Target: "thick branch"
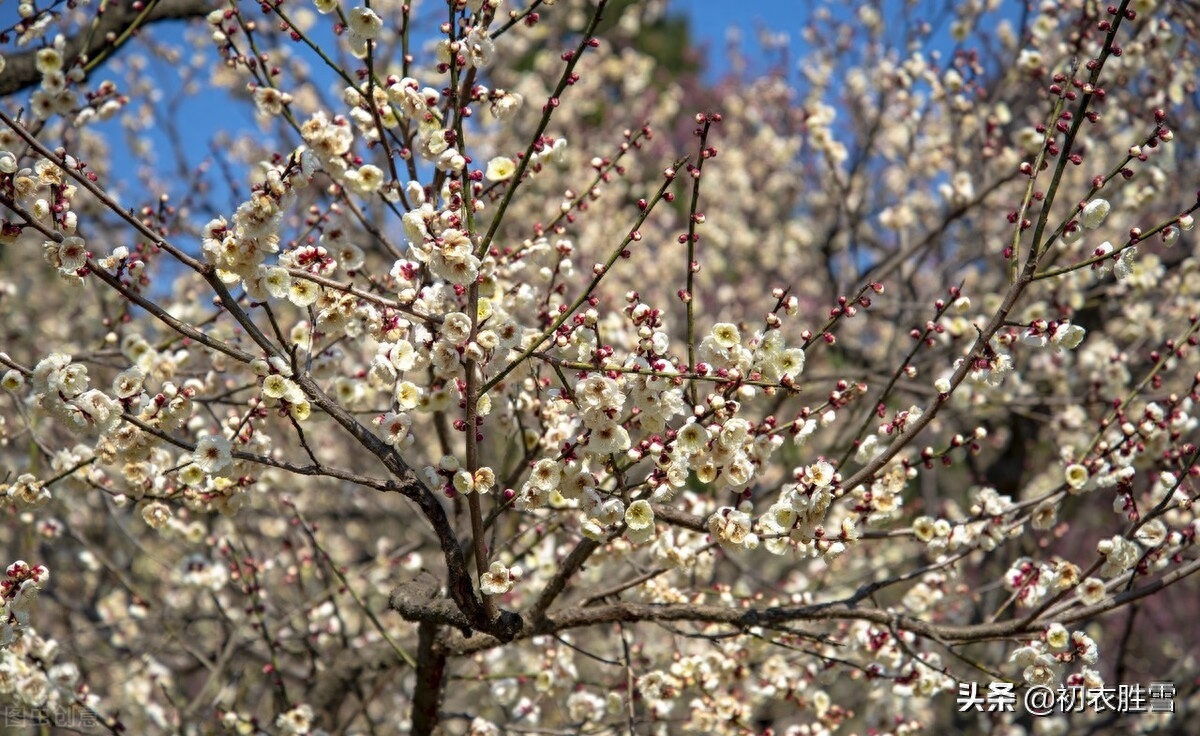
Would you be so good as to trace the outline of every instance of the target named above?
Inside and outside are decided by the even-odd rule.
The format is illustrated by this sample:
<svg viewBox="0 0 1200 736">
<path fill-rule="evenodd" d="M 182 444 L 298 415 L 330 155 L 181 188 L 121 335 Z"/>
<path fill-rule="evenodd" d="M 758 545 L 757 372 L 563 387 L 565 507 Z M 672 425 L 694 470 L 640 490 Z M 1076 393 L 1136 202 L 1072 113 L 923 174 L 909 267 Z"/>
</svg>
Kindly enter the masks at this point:
<svg viewBox="0 0 1200 736">
<path fill-rule="evenodd" d="M 416 473 L 391 446 L 375 435 L 325 393 L 311 376 L 303 375 L 295 378 L 316 406 L 322 410 L 345 429 L 366 449 L 383 463 L 398 481 L 389 483 L 389 489 L 397 491 L 417 504 L 433 528 L 440 544 L 447 567 L 451 597 L 472 627 L 492 634 L 504 641 L 510 640 L 520 628 L 520 619 L 513 612 L 501 611 L 494 621 L 489 617 L 482 603 L 475 593 L 474 585 L 456 535 L 443 507 L 433 492 L 420 481 Z"/>
<path fill-rule="evenodd" d="M 84 54 L 89 60 L 114 50 L 114 39 L 118 46 L 131 36 L 127 32 L 142 13 L 131 0 L 117 0 L 102 7 L 93 23 L 79 29 L 77 33 L 66 40 L 63 56 L 69 62 Z M 6 56 L 6 66 L 0 77 L 0 96 L 6 96 L 38 84 L 43 76 L 36 70 L 36 47 L 22 52 Z M 213 0 L 160 0 L 141 18 L 141 26 L 165 20 L 203 17 L 214 8 Z"/>
<path fill-rule="evenodd" d="M 1200 571 L 1200 560 L 1191 560 L 1175 570 L 1136 589 L 1111 597 L 1091 606 L 1072 608 L 1078 601 L 1062 606 L 1052 615 L 1032 622 L 1023 617 L 991 623 L 960 625 L 935 623 L 890 610 L 860 607 L 858 595 L 845 600 L 804 606 L 756 608 L 687 604 L 660 605 L 630 602 L 562 609 L 541 615 L 535 620 L 525 617 L 516 638 L 521 639 L 573 629 L 612 623 L 683 622 L 724 624 L 742 630 L 754 627 L 775 628 L 801 621 L 867 621 L 890 629 L 903 630 L 949 645 L 959 643 L 1035 635 L 1053 621 L 1076 624 L 1159 591 Z M 444 611 L 449 601 L 433 599 L 421 601 L 405 596 L 403 606 L 394 592 L 390 605 L 406 619 L 425 622 L 445 622 Z M 459 656 L 499 646 L 500 642 L 489 636 L 470 639 L 454 637 L 445 642 L 446 653 Z"/>
<path fill-rule="evenodd" d="M 451 600 L 439 596 L 439 582 L 429 571 L 422 571 L 415 580 L 397 586 L 390 595 L 389 606 L 407 620 L 419 620 L 454 627 L 464 631 L 470 631 L 470 622 L 459 608 Z"/>
<path fill-rule="evenodd" d="M 411 715 L 412 733 L 418 736 L 428 736 L 436 731 L 439 719 L 439 712 L 447 661 L 447 653 L 437 642 L 438 625 L 430 622 L 421 622 L 418 628 L 418 668 Z"/>
</svg>

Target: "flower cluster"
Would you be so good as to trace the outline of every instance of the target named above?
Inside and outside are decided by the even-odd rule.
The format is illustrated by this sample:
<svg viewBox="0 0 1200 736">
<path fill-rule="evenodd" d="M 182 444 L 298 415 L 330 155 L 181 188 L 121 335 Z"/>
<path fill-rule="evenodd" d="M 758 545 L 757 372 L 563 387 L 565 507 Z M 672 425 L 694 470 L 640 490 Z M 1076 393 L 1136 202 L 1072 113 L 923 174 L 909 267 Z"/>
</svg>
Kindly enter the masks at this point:
<svg viewBox="0 0 1200 736">
<path fill-rule="evenodd" d="M 20 631 L 29 625 L 31 605 L 46 584 L 49 578 L 49 570 L 43 565 L 31 566 L 22 559 L 11 564 L 6 568 L 5 577 L 0 583 L 0 649 L 8 648 L 13 642 Z"/>
</svg>

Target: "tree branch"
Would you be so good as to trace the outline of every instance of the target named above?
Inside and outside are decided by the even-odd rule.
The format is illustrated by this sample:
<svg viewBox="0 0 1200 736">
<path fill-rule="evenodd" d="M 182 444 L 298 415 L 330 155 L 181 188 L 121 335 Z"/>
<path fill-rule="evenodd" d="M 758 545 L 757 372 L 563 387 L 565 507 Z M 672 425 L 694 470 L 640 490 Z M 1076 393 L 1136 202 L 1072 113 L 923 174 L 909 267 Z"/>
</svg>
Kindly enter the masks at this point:
<svg viewBox="0 0 1200 736">
<path fill-rule="evenodd" d="M 66 39 L 63 55 L 68 64 L 83 54 L 91 61 L 102 55 L 114 53 L 132 34 L 127 32 L 140 20 L 142 26 L 165 20 L 193 18 L 206 16 L 215 6 L 212 0 L 159 0 L 143 15 L 144 8 L 135 10 L 135 3 L 130 0 L 117 0 L 101 7 L 92 24 L 79 29 L 76 34 Z M 36 69 L 37 47 L 7 56 L 4 73 L 0 77 L 0 96 L 6 96 L 38 84 L 43 76 Z"/>
<path fill-rule="evenodd" d="M 934 623 L 891 610 L 859 607 L 857 595 L 845 600 L 801 606 L 758 608 L 733 608 L 719 605 L 677 604 L 664 605 L 629 602 L 563 609 L 541 615 L 535 620 L 525 617 L 515 638 L 520 639 L 602 624 L 652 622 L 687 622 L 724 624 L 740 629 L 755 627 L 773 628 L 799 621 L 866 621 L 893 629 L 902 630 L 949 645 L 959 643 L 1025 636 L 1041 632 L 1050 623 L 1077 624 L 1161 590 L 1200 571 L 1200 560 L 1193 560 L 1182 567 L 1136 589 L 1108 598 L 1096 604 L 1071 610 L 1075 600 L 1036 622 L 1020 617 L 998 622 L 962 625 Z M 399 586 L 392 595 L 390 605 L 407 620 L 434 623 L 453 623 L 446 616 L 446 608 L 453 608 L 449 601 L 434 598 L 421 601 L 404 594 L 405 586 Z M 489 636 L 470 639 L 454 637 L 444 642 L 446 654 L 460 656 L 492 648 L 503 643 Z"/>
</svg>

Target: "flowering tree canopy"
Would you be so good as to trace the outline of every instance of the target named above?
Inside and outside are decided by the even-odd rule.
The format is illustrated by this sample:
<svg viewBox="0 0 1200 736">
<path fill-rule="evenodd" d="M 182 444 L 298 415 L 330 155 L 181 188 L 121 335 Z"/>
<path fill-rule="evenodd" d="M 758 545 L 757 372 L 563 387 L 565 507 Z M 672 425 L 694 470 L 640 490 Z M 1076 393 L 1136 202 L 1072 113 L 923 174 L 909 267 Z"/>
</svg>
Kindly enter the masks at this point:
<svg viewBox="0 0 1200 736">
<path fill-rule="evenodd" d="M 744 58 L 715 83 L 700 78 L 685 27 L 659 0 L 373 0 L 28 1 L 0 32 L 0 541 L 0 706 L 89 732 L 285 734 L 498 733 L 1097 733 L 1112 729 L 1186 733 L 1199 703 L 1196 626 L 1200 278 L 1196 244 L 1199 14 L 1195 3 L 1152 0 L 837 4 L 762 42 L 768 68 L 759 75 Z M 1043 719 L 1013 708 L 962 708 L 962 693 L 1094 690 L 1173 682 L 1173 713 L 1061 708 Z M 198 100 L 228 122 L 203 133 L 186 110 Z"/>
</svg>

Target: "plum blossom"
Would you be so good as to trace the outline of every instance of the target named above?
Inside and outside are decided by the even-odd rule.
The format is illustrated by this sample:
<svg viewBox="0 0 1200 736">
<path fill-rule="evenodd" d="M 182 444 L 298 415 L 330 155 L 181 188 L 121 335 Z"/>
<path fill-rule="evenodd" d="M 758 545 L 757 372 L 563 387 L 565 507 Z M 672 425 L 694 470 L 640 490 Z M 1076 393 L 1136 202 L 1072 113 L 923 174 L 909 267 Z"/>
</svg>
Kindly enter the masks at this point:
<svg viewBox="0 0 1200 736">
<path fill-rule="evenodd" d="M 223 470 L 232 463 L 232 449 L 230 441 L 221 435 L 202 435 L 197 442 L 193 454 L 193 463 L 207 474 L 216 474 Z"/>
<path fill-rule="evenodd" d="M 480 578 L 480 588 L 482 593 L 486 595 L 499 595 L 509 592 L 512 588 L 514 583 L 519 577 L 519 571 L 515 572 L 497 560 L 491 564 L 488 570 Z"/>
</svg>

